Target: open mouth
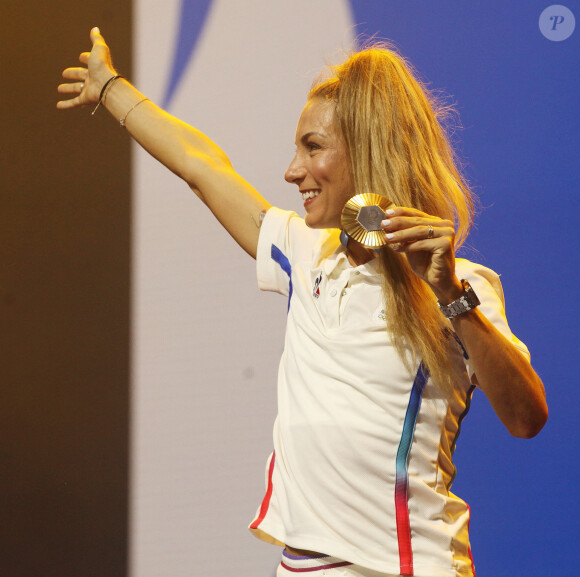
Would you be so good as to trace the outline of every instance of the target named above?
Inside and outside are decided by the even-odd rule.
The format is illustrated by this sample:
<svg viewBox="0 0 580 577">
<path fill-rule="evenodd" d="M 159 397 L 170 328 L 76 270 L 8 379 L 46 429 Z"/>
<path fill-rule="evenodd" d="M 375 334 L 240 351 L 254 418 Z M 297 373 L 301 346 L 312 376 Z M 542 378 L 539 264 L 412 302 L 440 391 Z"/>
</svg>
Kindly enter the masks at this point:
<svg viewBox="0 0 580 577">
<path fill-rule="evenodd" d="M 312 199 L 316 197 L 320 194 L 320 190 L 309 190 L 301 192 L 301 193 L 303 201 L 305 202 Z"/>
</svg>

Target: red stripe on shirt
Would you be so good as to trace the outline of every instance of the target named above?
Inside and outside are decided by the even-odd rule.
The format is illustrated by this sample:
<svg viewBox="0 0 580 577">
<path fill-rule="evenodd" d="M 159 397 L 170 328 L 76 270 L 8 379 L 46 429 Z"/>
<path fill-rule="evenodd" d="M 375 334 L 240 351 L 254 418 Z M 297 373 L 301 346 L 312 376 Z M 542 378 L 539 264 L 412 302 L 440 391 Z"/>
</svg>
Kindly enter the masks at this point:
<svg viewBox="0 0 580 577">
<path fill-rule="evenodd" d="M 258 516 L 250 526 L 250 529 L 257 529 L 261 523 L 264 519 L 268 510 L 273 490 L 272 478 L 273 474 L 275 459 L 275 452 L 273 452 L 270 462 L 268 476 L 267 490 L 261 505 L 260 511 Z"/>
<path fill-rule="evenodd" d="M 473 558 L 472 553 L 471 546 L 469 543 L 468 552 L 471 563 L 471 566 L 473 574 L 474 577 L 476 576 L 475 567 Z M 470 506 L 466 503 L 468 509 L 469 517 L 467 528 L 468 528 L 468 535 L 469 535 L 471 516 L 471 510 Z"/>
</svg>

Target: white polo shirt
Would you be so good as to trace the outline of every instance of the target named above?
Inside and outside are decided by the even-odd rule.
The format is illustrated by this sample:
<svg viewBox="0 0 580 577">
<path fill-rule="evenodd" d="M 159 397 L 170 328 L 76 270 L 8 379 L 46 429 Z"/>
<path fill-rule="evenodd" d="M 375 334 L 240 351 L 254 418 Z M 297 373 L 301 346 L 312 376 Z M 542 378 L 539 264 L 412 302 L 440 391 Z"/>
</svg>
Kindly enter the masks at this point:
<svg viewBox="0 0 580 577">
<path fill-rule="evenodd" d="M 261 227 L 257 258 L 259 288 L 284 294 L 288 299 L 288 317 L 285 344 L 278 375 L 278 414 L 274 427 L 274 451 L 268 462 L 266 495 L 250 528 L 260 539 L 301 549 L 316 550 L 383 573 L 432 577 L 473 576 L 468 534 L 469 514 L 468 505 L 448 491 L 455 473 L 452 457 L 459 426 L 468 409 L 473 389 L 468 375 L 470 368 L 459 347 L 449 347 L 463 371 L 451 398 L 445 398 L 419 366 L 408 372 L 387 335 L 380 273 L 377 260 L 352 268 L 339 242 L 337 230 L 310 230 L 296 214 L 271 208 Z M 458 258 L 457 276 L 468 279 L 482 302 L 480 309 L 525 355 L 528 349 L 513 336 L 505 320 L 500 279 L 491 270 Z"/>
</svg>

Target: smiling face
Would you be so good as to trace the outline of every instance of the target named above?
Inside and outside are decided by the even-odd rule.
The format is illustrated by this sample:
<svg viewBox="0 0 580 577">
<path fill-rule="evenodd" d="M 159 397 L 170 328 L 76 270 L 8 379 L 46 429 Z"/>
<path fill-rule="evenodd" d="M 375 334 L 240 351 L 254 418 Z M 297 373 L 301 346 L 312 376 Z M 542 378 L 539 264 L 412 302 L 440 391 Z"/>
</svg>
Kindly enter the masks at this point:
<svg viewBox="0 0 580 577">
<path fill-rule="evenodd" d="M 346 147 L 339 127 L 335 119 L 335 104 L 317 97 L 307 102 L 299 121 L 296 136 L 297 151 L 285 174 L 286 181 L 297 185 L 302 196 L 306 212 L 305 221 L 310 228 L 340 228 L 340 219 L 342 210 L 345 204 L 354 194 Z"/>
</svg>

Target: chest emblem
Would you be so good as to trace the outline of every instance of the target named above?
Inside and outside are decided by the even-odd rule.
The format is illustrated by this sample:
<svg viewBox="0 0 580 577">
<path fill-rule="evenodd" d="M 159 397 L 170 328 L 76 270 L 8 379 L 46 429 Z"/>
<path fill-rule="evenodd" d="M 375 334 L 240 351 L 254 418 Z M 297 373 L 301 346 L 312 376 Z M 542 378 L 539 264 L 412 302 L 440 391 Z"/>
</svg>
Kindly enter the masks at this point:
<svg viewBox="0 0 580 577">
<path fill-rule="evenodd" d="M 322 272 L 320 272 L 318 276 L 316 278 L 314 282 L 313 288 L 313 292 L 312 293 L 314 298 L 319 298 L 320 296 L 320 284 L 322 280 Z"/>
</svg>

